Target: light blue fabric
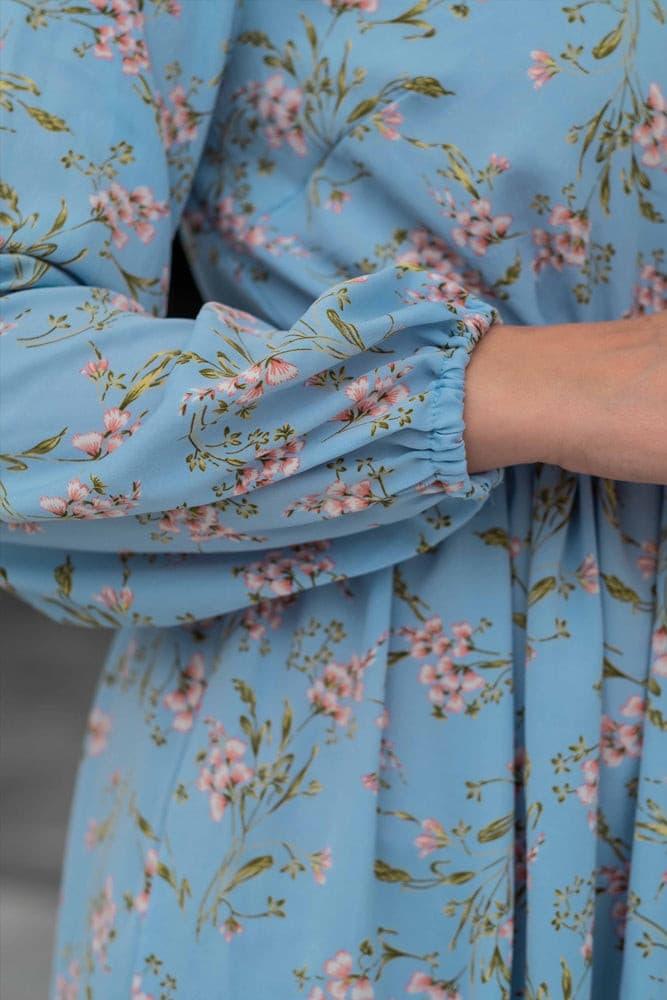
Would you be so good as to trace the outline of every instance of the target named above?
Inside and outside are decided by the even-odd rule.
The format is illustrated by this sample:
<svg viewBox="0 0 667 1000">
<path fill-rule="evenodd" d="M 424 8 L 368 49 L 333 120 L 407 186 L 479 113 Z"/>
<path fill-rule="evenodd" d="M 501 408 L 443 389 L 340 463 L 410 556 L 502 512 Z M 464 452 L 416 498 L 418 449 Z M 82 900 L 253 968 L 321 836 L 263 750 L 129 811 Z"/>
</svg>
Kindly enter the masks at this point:
<svg viewBox="0 0 667 1000">
<path fill-rule="evenodd" d="M 4 1 L 1 320 L 2 572 L 6 587 L 57 620 L 117 630 L 90 715 L 68 839 L 51 993 L 58 1000 L 316 1000 L 525 998 L 656 1000 L 667 992 L 666 859 L 667 511 L 662 487 L 600 480 L 542 464 L 469 474 L 462 434 L 466 365 L 490 325 L 615 319 L 665 309 L 664 236 L 667 148 L 664 11 L 659 3 L 596 0 L 570 5 L 512 0 L 447 4 L 426 0 L 96 0 Z M 166 318 L 172 238 L 179 229 L 205 303 L 194 318 Z"/>
</svg>

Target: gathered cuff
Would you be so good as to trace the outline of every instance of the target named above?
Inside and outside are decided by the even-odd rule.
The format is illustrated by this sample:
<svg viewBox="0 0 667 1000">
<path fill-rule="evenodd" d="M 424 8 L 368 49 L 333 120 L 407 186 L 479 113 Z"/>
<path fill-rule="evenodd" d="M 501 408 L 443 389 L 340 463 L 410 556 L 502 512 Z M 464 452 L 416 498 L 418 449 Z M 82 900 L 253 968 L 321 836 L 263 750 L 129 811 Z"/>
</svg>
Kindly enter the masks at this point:
<svg viewBox="0 0 667 1000">
<path fill-rule="evenodd" d="M 464 438 L 465 423 L 463 418 L 465 395 L 465 373 L 474 347 L 495 322 L 502 322 L 496 309 L 480 299 L 468 296 L 465 307 L 457 308 L 454 328 L 443 347 L 444 355 L 439 374 L 430 392 L 429 446 L 432 462 L 431 477 L 418 487 L 422 493 L 440 492 L 466 499 L 483 499 L 504 479 L 504 468 L 494 468 L 473 474 L 469 473 Z"/>
</svg>

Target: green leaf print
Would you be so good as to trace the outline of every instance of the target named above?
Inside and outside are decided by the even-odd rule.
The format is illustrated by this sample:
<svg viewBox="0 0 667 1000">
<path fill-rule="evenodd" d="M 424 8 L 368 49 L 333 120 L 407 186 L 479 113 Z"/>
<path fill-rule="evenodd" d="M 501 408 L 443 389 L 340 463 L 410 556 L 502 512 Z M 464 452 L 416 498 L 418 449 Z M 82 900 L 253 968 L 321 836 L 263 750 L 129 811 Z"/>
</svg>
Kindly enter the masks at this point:
<svg viewBox="0 0 667 1000">
<path fill-rule="evenodd" d="M 625 19 L 623 17 L 614 29 L 604 36 L 596 46 L 592 50 L 592 55 L 597 59 L 602 59 L 612 54 L 621 42 L 623 35 L 625 23 Z"/>
<path fill-rule="evenodd" d="M 223 892 L 226 893 L 230 892 L 241 884 L 259 875 L 273 866 L 273 857 L 270 855 L 263 855 L 255 858 L 243 865 L 236 873 L 231 880 L 225 887 Z"/>
</svg>

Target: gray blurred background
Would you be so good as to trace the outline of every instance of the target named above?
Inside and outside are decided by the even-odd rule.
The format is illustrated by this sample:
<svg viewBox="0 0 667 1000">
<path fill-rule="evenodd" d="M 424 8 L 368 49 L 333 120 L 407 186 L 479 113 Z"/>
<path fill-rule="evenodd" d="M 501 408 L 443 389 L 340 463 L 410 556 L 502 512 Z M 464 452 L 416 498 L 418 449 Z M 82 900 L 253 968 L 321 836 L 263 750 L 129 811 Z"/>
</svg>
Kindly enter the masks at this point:
<svg viewBox="0 0 667 1000">
<path fill-rule="evenodd" d="M 111 632 L 56 625 L 21 602 L 3 593 L 0 597 L 1 658 L 0 693 L 0 996 L 4 1000 L 41 1000 L 47 996 L 52 934 L 68 813 L 88 709 Z"/>
<path fill-rule="evenodd" d="M 47 1000 L 55 916 L 68 816 L 88 711 L 111 637 L 111 631 L 58 625 L 19 601 L 0 591 L 0 1000 Z M 193 281 L 179 238 L 174 241 L 168 316 L 195 317 L 202 302 Z"/>
</svg>

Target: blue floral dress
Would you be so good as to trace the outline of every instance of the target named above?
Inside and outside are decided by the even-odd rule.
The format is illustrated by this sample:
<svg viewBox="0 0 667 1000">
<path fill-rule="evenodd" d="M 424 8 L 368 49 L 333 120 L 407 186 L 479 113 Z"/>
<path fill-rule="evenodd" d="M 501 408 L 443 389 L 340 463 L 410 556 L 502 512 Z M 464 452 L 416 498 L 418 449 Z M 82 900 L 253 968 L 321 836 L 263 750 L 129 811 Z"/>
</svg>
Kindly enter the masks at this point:
<svg viewBox="0 0 667 1000">
<path fill-rule="evenodd" d="M 66 853 L 51 991 L 54 1000 L 510 1000 L 656 1000 L 667 995 L 667 509 L 663 487 L 598 479 L 542 463 L 469 474 L 462 436 L 465 370 L 472 351 L 493 323 L 538 324 L 622 318 L 667 308 L 663 218 L 667 204 L 666 10 L 663 0 L 486 0 L 4 0 L 1 7 L 3 160 L 0 193 L 2 312 L 2 575 L 5 586 L 56 620 L 116 630 L 88 723 Z M 195 318 L 166 318 L 172 239 L 179 230 L 204 301 Z"/>
</svg>

